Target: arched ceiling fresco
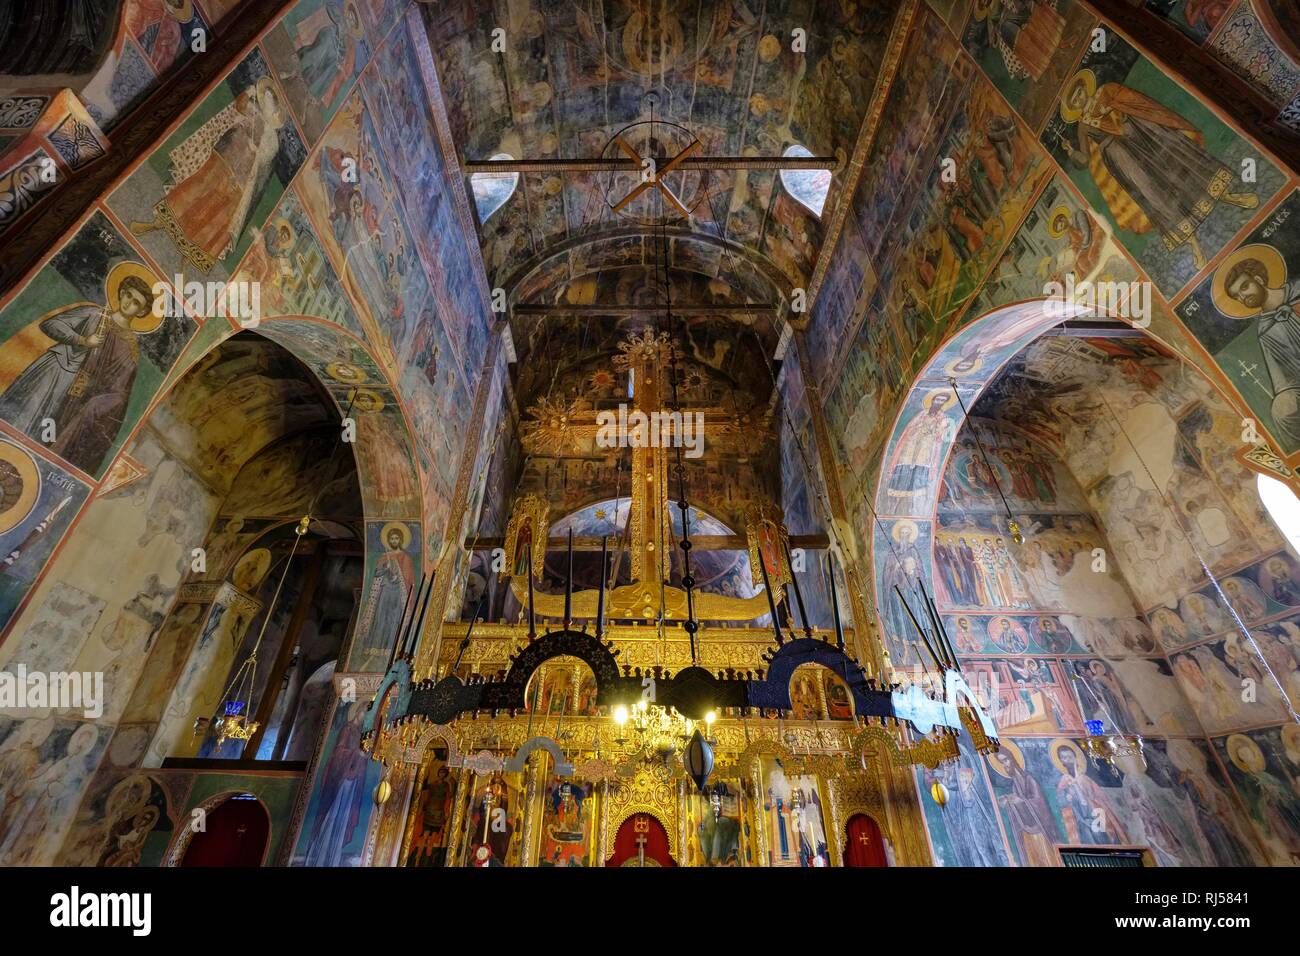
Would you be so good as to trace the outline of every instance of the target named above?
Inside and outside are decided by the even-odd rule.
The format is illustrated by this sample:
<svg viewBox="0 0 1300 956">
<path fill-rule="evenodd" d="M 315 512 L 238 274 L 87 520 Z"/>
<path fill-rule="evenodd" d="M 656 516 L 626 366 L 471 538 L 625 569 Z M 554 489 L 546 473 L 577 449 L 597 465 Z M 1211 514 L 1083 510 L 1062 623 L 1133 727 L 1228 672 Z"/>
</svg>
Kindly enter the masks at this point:
<svg viewBox="0 0 1300 956">
<path fill-rule="evenodd" d="M 253 333 L 241 333 L 223 342 L 201 359 L 177 384 L 152 415 L 151 424 L 165 436 L 176 437 L 171 447 L 185 449 L 196 442 L 188 461 L 214 490 L 227 494 L 244 465 L 269 447 L 336 424 L 333 401 L 312 373 L 281 345 Z"/>
<path fill-rule="evenodd" d="M 792 144 L 840 162 L 821 219 L 797 201 L 781 186 L 779 169 L 691 168 L 680 173 L 671 186 L 691 211 L 689 217 L 669 216 L 667 258 L 649 217 L 666 199 L 653 188 L 620 212 L 610 207 L 638 183 L 636 172 L 554 170 L 524 171 L 515 194 L 478 229 L 489 285 L 504 289 L 512 304 L 662 303 L 664 265 L 671 275 L 672 300 L 679 305 L 788 302 L 791 290 L 811 282 L 834 210 L 846 192 L 848 164 L 873 97 L 898 4 L 885 1 L 854 4 L 788 2 L 699 4 L 682 0 L 579 2 L 548 1 L 530 5 L 450 3 L 422 7 L 437 62 L 450 131 L 463 165 L 505 153 L 520 159 L 550 161 L 623 157 L 613 139 L 620 133 L 641 156 L 655 150 L 661 163 L 698 138 L 698 156 L 779 158 Z M 699 315 L 691 335 L 707 341 L 735 335 L 733 322 L 757 323 L 769 358 L 777 345 L 775 317 Z M 510 317 L 521 371 L 536 356 L 538 316 Z M 600 315 L 593 350 L 608 356 L 626 332 L 626 322 Z M 537 397 L 538 382 L 527 382 L 518 390 L 522 408 Z M 557 310 L 545 315 L 547 325 L 572 324 L 574 317 Z M 745 361 L 766 380 L 759 399 L 772 392 L 764 365 Z M 806 34 L 806 52 L 796 52 L 799 30 Z M 627 127 L 651 119 L 652 107 L 657 127 Z"/>
</svg>

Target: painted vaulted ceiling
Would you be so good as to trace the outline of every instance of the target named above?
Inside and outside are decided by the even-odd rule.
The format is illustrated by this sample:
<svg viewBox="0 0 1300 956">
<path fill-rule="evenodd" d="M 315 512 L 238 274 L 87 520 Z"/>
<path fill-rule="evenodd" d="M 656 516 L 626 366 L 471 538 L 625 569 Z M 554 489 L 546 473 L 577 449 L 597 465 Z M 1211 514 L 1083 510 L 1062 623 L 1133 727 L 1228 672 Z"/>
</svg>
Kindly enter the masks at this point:
<svg viewBox="0 0 1300 956">
<path fill-rule="evenodd" d="M 612 142 L 619 133 L 642 155 L 655 148 L 666 159 L 696 137 L 700 156 L 777 158 L 793 145 L 840 160 L 821 218 L 793 198 L 776 170 L 693 170 L 676 176 L 671 185 L 691 211 L 690 217 L 671 216 L 652 222 L 662 200 L 654 191 L 618 213 L 610 205 L 638 183 L 633 172 L 521 172 L 513 195 L 477 225 L 489 285 L 505 290 L 512 304 L 662 303 L 665 270 L 677 305 L 787 302 L 792 288 L 808 286 L 825 243 L 832 214 L 844 194 L 845 170 L 870 104 L 898 3 L 781 0 L 701 3 L 696 0 L 588 0 L 576 3 L 548 0 L 533 4 L 447 3 L 422 7 L 436 56 L 450 129 L 463 164 L 506 154 L 514 159 L 589 159 L 622 155 Z M 533 399 L 563 354 L 566 369 L 581 370 L 647 321 L 643 318 L 549 316 L 512 316 L 522 406 Z M 693 315 L 688 322 L 689 345 L 718 360 L 705 363 L 713 376 L 765 398 L 772 381 L 758 350 L 772 357 L 779 335 L 772 317 Z M 793 52 L 801 29 L 806 35 L 806 53 Z M 737 318 L 755 331 L 737 336 Z M 653 118 L 657 127 L 627 127 Z"/>
</svg>

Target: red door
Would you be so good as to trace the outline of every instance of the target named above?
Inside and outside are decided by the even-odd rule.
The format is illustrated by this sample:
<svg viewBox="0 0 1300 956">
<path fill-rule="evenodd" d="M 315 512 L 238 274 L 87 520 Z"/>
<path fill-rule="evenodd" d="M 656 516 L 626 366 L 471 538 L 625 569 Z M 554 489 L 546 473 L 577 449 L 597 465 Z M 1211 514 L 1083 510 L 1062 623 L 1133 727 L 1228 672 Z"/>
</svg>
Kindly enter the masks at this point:
<svg viewBox="0 0 1300 956">
<path fill-rule="evenodd" d="M 853 814 L 846 824 L 847 842 L 844 853 L 845 867 L 884 867 L 888 865 L 881 831 L 875 821 L 865 814 Z"/>
<path fill-rule="evenodd" d="M 206 814 L 205 832 L 194 832 L 179 865 L 183 867 L 261 867 L 270 837 L 269 816 L 260 801 L 248 795 L 241 795 L 227 800 Z"/>
<path fill-rule="evenodd" d="M 637 866 L 642 860 L 642 847 L 645 866 L 676 867 L 671 854 L 668 836 L 663 826 L 655 817 L 645 813 L 637 813 L 627 818 L 620 826 L 614 842 L 613 855 L 607 859 L 605 866 Z"/>
</svg>

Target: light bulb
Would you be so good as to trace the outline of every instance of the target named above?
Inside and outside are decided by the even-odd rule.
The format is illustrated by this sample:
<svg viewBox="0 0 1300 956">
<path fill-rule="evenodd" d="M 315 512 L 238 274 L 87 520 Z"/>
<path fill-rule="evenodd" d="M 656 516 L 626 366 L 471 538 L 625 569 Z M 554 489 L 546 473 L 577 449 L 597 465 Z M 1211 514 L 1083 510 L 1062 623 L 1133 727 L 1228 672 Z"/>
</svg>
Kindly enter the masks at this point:
<svg viewBox="0 0 1300 956">
<path fill-rule="evenodd" d="M 627 722 L 629 715 L 627 706 L 619 705 L 614 708 L 613 717 L 616 723 L 621 726 Z"/>
<path fill-rule="evenodd" d="M 704 720 L 706 726 L 710 726 L 716 721 L 716 715 L 715 711 L 711 710 L 705 713 Z"/>
</svg>

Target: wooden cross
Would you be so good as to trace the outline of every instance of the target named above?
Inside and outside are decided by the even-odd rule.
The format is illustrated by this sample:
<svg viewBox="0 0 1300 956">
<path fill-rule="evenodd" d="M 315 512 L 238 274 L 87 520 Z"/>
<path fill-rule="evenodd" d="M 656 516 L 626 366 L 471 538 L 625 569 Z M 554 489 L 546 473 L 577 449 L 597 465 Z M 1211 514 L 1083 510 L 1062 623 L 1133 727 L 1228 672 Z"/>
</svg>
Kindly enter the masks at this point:
<svg viewBox="0 0 1300 956">
<path fill-rule="evenodd" d="M 664 184 L 663 177 L 702 147 L 698 140 L 694 140 L 675 156 L 670 159 L 661 167 L 656 167 L 654 157 L 642 157 L 620 136 L 615 138 L 617 144 L 630 159 L 646 172 L 641 183 L 629 192 L 625 197 L 612 207 L 616 213 L 646 190 L 652 187 L 658 188 L 668 201 L 684 216 L 690 216 L 690 211 L 672 191 Z M 646 169 L 647 159 L 651 165 Z"/>
</svg>

